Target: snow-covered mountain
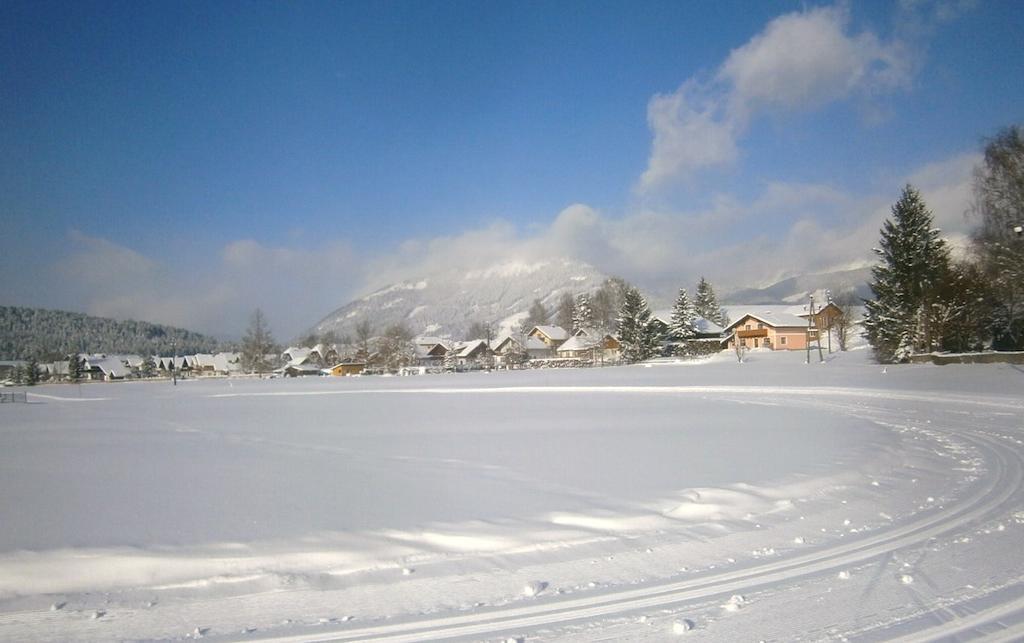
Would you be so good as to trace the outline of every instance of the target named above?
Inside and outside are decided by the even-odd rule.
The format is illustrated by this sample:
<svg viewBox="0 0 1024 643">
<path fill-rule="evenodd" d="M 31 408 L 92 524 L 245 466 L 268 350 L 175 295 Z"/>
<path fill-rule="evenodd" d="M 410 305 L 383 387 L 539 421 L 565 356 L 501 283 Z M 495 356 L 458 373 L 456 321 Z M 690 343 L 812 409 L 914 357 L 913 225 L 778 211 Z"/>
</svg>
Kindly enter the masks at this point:
<svg viewBox="0 0 1024 643">
<path fill-rule="evenodd" d="M 871 277 L 870 267 L 863 267 L 858 269 L 794 276 L 763 288 L 753 288 L 734 290 L 722 297 L 723 303 L 730 304 L 796 304 L 806 302 L 809 294 L 815 294 L 816 298 L 821 302 L 825 289 L 830 290 L 834 297 L 851 290 L 859 298 L 872 298 L 867 284 Z"/>
<path fill-rule="evenodd" d="M 376 334 L 393 323 L 404 322 L 415 334 L 461 337 L 473 322 L 491 322 L 499 333 L 518 326 L 527 315 L 527 311 L 534 299 L 540 299 L 550 311 L 564 292 L 576 294 L 595 290 L 607 277 L 588 264 L 566 259 L 551 259 L 537 262 L 508 261 L 472 270 L 450 270 L 392 284 L 342 306 L 317 323 L 312 330 L 318 334 L 333 330 L 338 336 L 354 336 L 355 325 L 364 319 L 370 321 Z"/>
</svg>

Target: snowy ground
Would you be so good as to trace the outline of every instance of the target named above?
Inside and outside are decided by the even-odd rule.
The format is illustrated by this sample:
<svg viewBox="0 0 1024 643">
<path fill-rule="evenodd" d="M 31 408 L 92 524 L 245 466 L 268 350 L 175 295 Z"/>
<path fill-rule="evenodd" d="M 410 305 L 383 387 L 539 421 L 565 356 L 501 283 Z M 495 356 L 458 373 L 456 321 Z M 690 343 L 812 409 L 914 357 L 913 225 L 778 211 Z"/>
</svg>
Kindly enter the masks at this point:
<svg viewBox="0 0 1024 643">
<path fill-rule="evenodd" d="M 1012 641 L 1024 636 L 1024 370 L 1010 365 L 877 366 L 861 351 L 805 366 L 803 354 L 752 353 L 744 365 L 725 354 L 704 363 L 426 377 L 184 382 L 38 387 L 28 403 L 0 406 L 0 640 L 175 639 L 201 636 L 208 640 L 661 640 L 678 635 L 713 640 L 765 640 L 985 638 Z"/>
</svg>

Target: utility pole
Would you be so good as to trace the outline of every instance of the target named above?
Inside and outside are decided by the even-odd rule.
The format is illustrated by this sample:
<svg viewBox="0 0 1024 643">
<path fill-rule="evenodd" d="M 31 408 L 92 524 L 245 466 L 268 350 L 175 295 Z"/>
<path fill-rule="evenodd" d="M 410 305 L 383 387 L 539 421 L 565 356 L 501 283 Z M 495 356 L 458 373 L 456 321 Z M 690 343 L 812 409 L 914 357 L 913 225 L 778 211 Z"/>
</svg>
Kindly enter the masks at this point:
<svg viewBox="0 0 1024 643">
<path fill-rule="evenodd" d="M 815 316 L 814 297 L 811 293 L 810 298 L 806 347 L 806 364 L 810 364 L 811 344 L 811 337 L 813 332 L 819 355 L 819 362 L 824 362 L 820 338 L 820 329 L 816 329 Z"/>
<path fill-rule="evenodd" d="M 828 351 L 830 355 L 832 353 L 831 340 L 832 320 L 833 318 L 830 312 L 827 319 L 828 347 Z M 826 297 L 826 310 L 832 303 L 832 299 L 831 292 L 828 288 L 825 293 Z"/>
<path fill-rule="evenodd" d="M 176 386 L 177 357 L 176 344 L 175 340 L 172 339 L 171 343 L 173 356 L 171 365 L 171 369 L 173 386 Z"/>
</svg>

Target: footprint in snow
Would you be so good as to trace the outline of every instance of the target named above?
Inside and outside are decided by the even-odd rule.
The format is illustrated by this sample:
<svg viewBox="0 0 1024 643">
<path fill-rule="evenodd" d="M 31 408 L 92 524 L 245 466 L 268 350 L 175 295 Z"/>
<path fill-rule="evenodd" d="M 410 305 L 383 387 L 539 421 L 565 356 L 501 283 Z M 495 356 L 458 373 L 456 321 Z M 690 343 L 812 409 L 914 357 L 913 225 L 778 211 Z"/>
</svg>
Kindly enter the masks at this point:
<svg viewBox="0 0 1024 643">
<path fill-rule="evenodd" d="M 50 611 L 56 611 L 60 610 L 64 607 L 66 606 L 66 602 L 55 602 L 57 603 L 53 603 L 50 607 Z"/>
<path fill-rule="evenodd" d="M 745 605 L 746 601 L 745 597 L 741 595 L 733 595 L 726 604 L 722 606 L 726 611 L 733 612 L 737 611 Z"/>
<path fill-rule="evenodd" d="M 694 629 L 695 625 L 694 622 L 688 619 L 678 619 L 673 622 L 672 629 L 673 633 L 679 635 L 684 634 Z"/>
<path fill-rule="evenodd" d="M 105 616 L 106 612 L 103 610 L 97 610 L 92 613 L 91 618 L 91 619 L 96 620 L 97 620 Z"/>
<path fill-rule="evenodd" d="M 534 597 L 544 591 L 548 586 L 548 582 L 538 581 L 530 581 L 523 589 L 522 594 L 527 597 Z"/>
<path fill-rule="evenodd" d="M 837 577 L 841 580 L 849 580 L 851 576 L 849 571 L 843 570 L 838 573 Z"/>
</svg>

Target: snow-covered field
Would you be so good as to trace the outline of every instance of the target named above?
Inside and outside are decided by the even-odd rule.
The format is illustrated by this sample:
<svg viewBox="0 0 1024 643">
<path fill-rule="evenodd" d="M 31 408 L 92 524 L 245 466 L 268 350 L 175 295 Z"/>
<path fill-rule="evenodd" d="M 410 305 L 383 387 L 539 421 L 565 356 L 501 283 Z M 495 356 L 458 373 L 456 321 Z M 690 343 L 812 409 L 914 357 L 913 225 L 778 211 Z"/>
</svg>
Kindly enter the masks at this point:
<svg viewBox="0 0 1024 643">
<path fill-rule="evenodd" d="M 208 640 L 661 640 L 677 636 L 722 640 L 766 640 L 987 638 L 1008 641 L 1024 637 L 1024 369 L 1007 365 L 879 367 L 860 350 L 806 366 L 803 354 L 752 353 L 742 366 L 727 354 L 703 363 L 403 378 L 321 378 L 301 380 L 230 380 L 40 387 L 30 391 L 30 403 L 0 406 L 0 640 L 174 639 L 201 636 Z"/>
</svg>

